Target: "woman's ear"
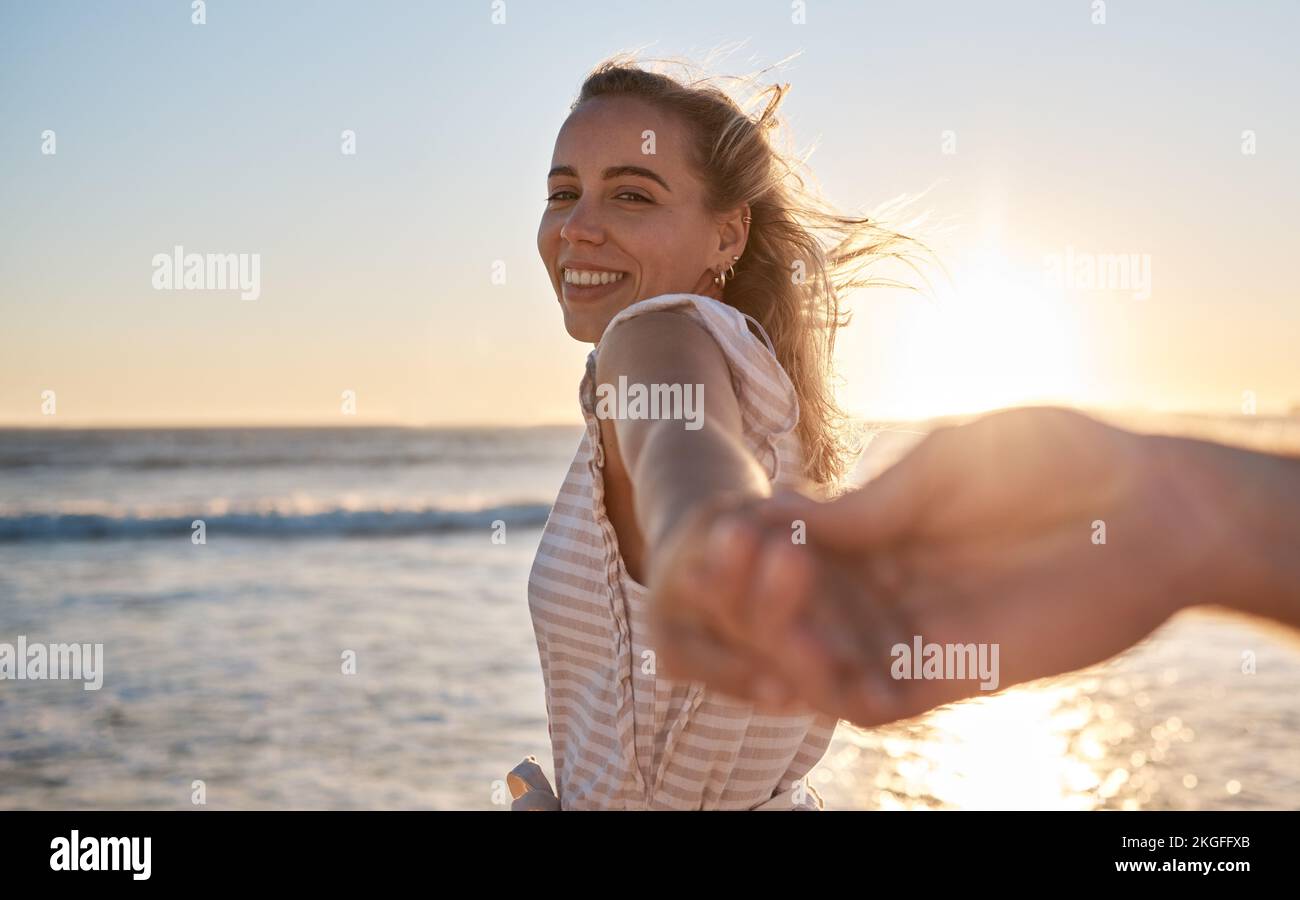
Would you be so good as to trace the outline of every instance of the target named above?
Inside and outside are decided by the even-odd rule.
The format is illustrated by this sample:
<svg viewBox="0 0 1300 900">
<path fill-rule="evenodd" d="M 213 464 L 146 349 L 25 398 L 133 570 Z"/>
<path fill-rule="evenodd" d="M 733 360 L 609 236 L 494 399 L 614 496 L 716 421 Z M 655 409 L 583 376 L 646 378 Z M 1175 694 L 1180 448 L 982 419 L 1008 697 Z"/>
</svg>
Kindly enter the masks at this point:
<svg viewBox="0 0 1300 900">
<path fill-rule="evenodd" d="M 749 223 L 745 220 L 751 218 L 750 207 L 746 204 L 726 214 L 719 222 L 719 241 L 718 250 L 725 255 L 725 266 L 731 266 L 734 257 L 742 256 L 747 242 L 749 230 Z"/>
</svg>

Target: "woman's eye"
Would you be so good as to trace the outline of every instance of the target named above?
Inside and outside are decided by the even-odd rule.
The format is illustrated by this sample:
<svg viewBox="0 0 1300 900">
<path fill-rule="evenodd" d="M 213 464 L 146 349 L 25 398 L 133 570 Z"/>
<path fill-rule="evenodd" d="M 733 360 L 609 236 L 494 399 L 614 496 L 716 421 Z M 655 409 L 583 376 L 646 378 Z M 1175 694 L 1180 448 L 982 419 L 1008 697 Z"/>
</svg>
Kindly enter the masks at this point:
<svg viewBox="0 0 1300 900">
<path fill-rule="evenodd" d="M 629 190 L 620 192 L 615 195 L 615 199 L 628 200 L 635 202 L 646 203 L 653 203 L 654 201 L 638 192 Z M 567 201 L 576 197 L 576 192 L 566 189 L 561 189 L 551 194 L 546 198 L 546 202 Z"/>
</svg>

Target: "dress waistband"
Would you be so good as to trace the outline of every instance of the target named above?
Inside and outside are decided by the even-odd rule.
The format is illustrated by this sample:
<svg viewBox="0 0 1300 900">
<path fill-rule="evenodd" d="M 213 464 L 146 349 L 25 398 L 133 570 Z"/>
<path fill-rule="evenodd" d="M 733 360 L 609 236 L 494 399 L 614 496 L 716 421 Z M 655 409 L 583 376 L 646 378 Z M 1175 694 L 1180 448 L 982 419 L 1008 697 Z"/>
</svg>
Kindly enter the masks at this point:
<svg viewBox="0 0 1300 900">
<path fill-rule="evenodd" d="M 512 811 L 559 811 L 561 807 L 557 796 L 534 756 L 529 755 L 507 775 L 507 783 L 512 795 Z M 822 798 L 810 785 L 793 786 L 754 807 L 750 811 L 795 810 L 819 810 L 823 808 Z M 795 800 L 800 794 L 805 802 L 810 797 L 814 805 Z"/>
</svg>

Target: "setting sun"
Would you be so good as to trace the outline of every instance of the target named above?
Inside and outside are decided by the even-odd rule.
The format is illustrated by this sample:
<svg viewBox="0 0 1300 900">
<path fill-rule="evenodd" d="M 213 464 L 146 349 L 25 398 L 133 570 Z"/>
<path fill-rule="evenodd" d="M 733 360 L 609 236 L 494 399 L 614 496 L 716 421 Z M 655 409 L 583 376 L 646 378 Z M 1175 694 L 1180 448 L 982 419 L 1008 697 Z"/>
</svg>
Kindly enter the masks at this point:
<svg viewBox="0 0 1300 900">
<path fill-rule="evenodd" d="M 870 418 L 920 418 L 929 416 L 970 413 L 1027 403 L 1075 404 L 1088 401 L 1077 312 L 1064 292 L 1048 287 L 1041 269 L 1014 263 L 997 248 L 982 247 L 947 268 L 948 277 L 935 279 L 930 294 L 891 294 L 883 300 L 872 294 L 860 295 L 855 323 L 845 331 L 845 345 L 853 349 L 840 353 L 840 372 L 846 382 L 844 400 L 848 407 Z M 863 403 L 860 390 L 872 377 L 863 370 L 861 340 L 878 340 L 881 333 L 888 334 L 887 345 L 877 351 L 888 356 L 889 398 L 884 402 Z"/>
</svg>

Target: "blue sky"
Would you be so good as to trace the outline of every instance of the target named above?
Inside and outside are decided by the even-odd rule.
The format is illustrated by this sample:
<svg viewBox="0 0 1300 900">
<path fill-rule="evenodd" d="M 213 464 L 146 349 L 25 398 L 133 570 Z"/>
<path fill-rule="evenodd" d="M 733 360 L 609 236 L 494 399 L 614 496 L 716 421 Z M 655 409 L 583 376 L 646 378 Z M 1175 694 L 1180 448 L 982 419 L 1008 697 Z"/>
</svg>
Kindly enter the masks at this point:
<svg viewBox="0 0 1300 900">
<path fill-rule="evenodd" d="M 1090 405 L 1235 411 L 1246 390 L 1269 412 L 1300 404 L 1300 300 L 1290 270 L 1296 247 L 1300 6 L 1112 1 L 1096 26 L 1090 1 L 878 4 L 811 0 L 798 26 L 790 2 L 505 2 L 506 24 L 492 25 L 492 3 L 213 3 L 204 26 L 192 25 L 189 2 L 0 3 L 0 313 L 0 422 L 41 424 L 40 392 L 57 390 L 61 422 L 330 421 L 342 390 L 356 390 L 364 421 L 505 423 L 573 420 L 584 347 L 567 338 L 533 243 L 552 141 L 585 71 L 609 53 L 639 47 L 654 55 L 692 55 L 740 43 L 716 68 L 743 73 L 799 52 L 780 77 L 794 86 L 784 111 L 828 198 L 857 213 L 895 196 L 926 192 L 920 204 L 947 227 L 935 244 L 957 281 L 939 307 L 910 295 L 860 294 L 839 356 L 847 403 L 865 416 L 921 415 L 1044 399 Z M 1150 255 L 1153 297 L 1141 302 L 1099 294 L 1048 301 L 1025 289 L 1048 255 L 1066 250 Z M 192 250 L 260 253 L 263 283 L 260 299 L 152 290 L 150 259 L 178 244 Z M 357 155 L 340 154 L 341 130 L 357 132 Z M 506 284 L 489 283 L 493 261 L 506 261 Z M 56 132 L 57 154 L 40 153 L 44 130 Z M 1256 132 L 1257 153 L 1241 153 L 1243 130 Z M 942 132 L 956 133 L 956 154 L 941 153 Z"/>
</svg>

